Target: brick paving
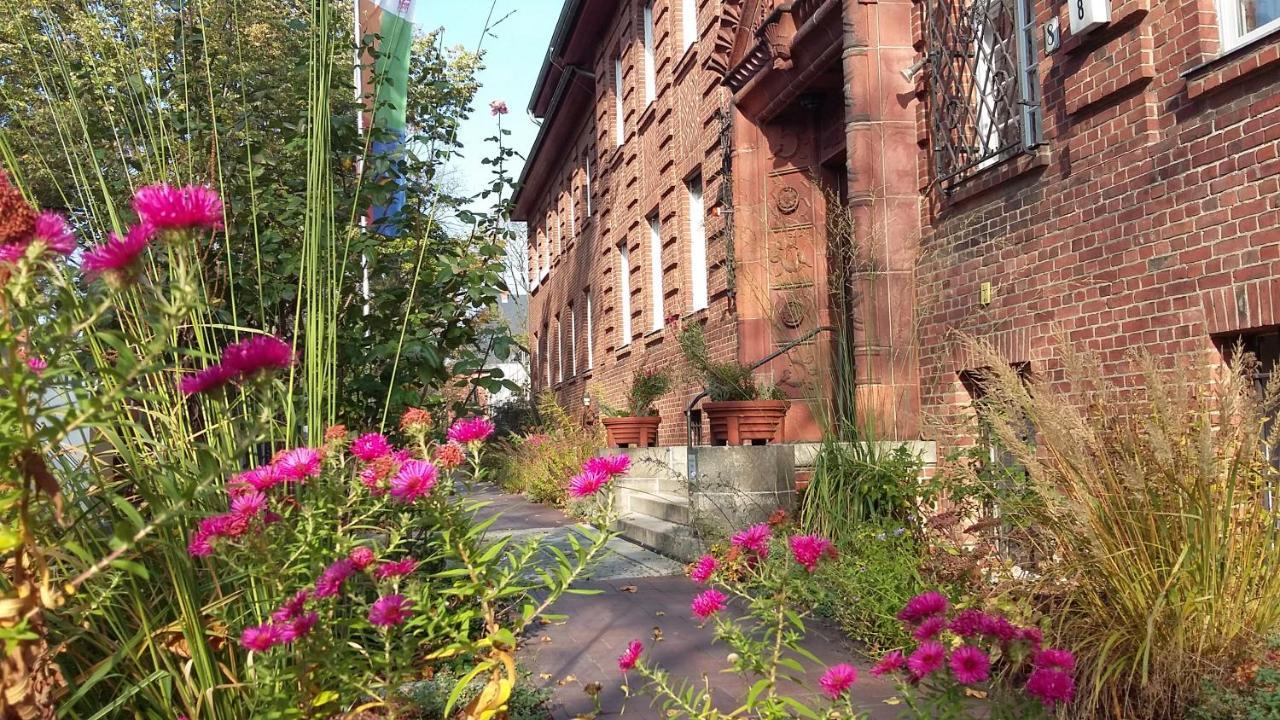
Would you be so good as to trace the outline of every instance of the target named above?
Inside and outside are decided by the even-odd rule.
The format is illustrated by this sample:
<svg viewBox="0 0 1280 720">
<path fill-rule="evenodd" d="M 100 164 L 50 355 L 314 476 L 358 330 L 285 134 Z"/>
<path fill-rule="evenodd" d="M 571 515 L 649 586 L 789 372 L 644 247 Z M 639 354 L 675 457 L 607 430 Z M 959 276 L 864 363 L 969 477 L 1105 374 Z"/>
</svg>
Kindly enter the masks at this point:
<svg viewBox="0 0 1280 720">
<path fill-rule="evenodd" d="M 594 702 L 583 689 L 591 683 L 600 683 L 601 717 L 619 716 L 644 720 L 661 718 L 660 708 L 650 706 L 649 696 L 625 697 L 616 659 L 631 639 L 641 639 L 647 646 L 646 658 L 657 661 L 676 677 L 698 682 L 706 675 L 721 708 L 728 710 L 739 706 L 751 683 L 737 675 L 723 673 L 728 648 L 712 641 L 712 629 L 699 627 L 689 610 L 689 601 L 699 588 L 684 576 L 681 565 L 620 538 L 610 541 L 608 554 L 579 587 L 601 590 L 600 595 L 566 595 L 551 610 L 568 616 L 569 620 L 535 629 L 524 641 L 520 654 L 521 666 L 533 673 L 534 682 L 552 689 L 551 713 L 558 720 L 594 715 Z M 806 649 L 826 663 L 855 662 L 861 670 L 856 689 L 857 703 L 878 720 L 896 717 L 898 708 L 883 702 L 895 694 L 892 684 L 870 676 L 855 647 L 837 631 L 816 621 L 810 622 Z M 563 536 L 576 521 L 560 512 L 493 489 L 475 493 L 492 504 L 486 512 L 501 514 L 489 533 L 519 534 L 543 533 L 552 541 Z M 805 686 L 815 687 L 820 667 L 805 676 Z M 801 695 L 813 692 L 796 688 Z"/>
</svg>

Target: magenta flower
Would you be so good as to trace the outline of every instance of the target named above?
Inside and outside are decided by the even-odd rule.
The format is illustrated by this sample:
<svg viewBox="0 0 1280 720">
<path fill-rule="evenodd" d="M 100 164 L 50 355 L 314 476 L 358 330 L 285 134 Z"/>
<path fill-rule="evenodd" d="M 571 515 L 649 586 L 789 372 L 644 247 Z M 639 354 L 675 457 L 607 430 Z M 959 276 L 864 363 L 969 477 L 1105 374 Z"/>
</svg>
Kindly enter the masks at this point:
<svg viewBox="0 0 1280 720">
<path fill-rule="evenodd" d="M 211 537 L 205 533 L 196 530 L 189 540 L 187 551 L 193 557 L 206 557 L 212 555 L 213 551 L 213 546 L 211 542 Z"/>
<path fill-rule="evenodd" d="M 260 492 L 264 492 L 274 486 L 284 481 L 284 477 L 271 465 L 262 466 L 240 473 L 232 478 L 232 482 L 246 485 Z"/>
<path fill-rule="evenodd" d="M 261 492 L 255 490 L 237 495 L 231 500 L 230 509 L 232 514 L 246 518 L 252 518 L 262 513 L 267 508 L 267 497 Z"/>
<path fill-rule="evenodd" d="M 494 424 L 482 416 L 456 420 L 447 432 L 447 440 L 462 444 L 479 443 L 487 439 L 495 430 Z"/>
<path fill-rule="evenodd" d="M 1043 632 L 1037 627 L 1025 627 L 1018 630 L 1017 639 L 1024 640 L 1034 648 L 1039 649 L 1043 643 Z"/>
<path fill-rule="evenodd" d="M 330 565 L 322 574 L 315 584 L 314 597 L 319 598 L 337 596 L 341 590 L 343 583 L 357 571 L 354 564 L 349 558 L 343 558 Z"/>
<path fill-rule="evenodd" d="M 769 525 L 765 523 L 761 523 L 752 526 L 735 534 L 731 537 L 731 544 L 747 551 L 752 552 L 761 557 L 766 557 L 769 552 L 769 543 L 772 536 L 772 531 Z"/>
<path fill-rule="evenodd" d="M 627 455 L 614 455 L 589 458 L 583 465 L 583 472 L 596 472 L 612 476 L 624 474 L 630 469 L 631 460 Z"/>
<path fill-rule="evenodd" d="M 577 499 L 582 499 L 593 496 L 601 490 L 611 480 L 608 475 L 600 472 L 585 471 L 574 476 L 568 480 L 567 491 L 570 496 Z"/>
<path fill-rule="evenodd" d="M 42 358 L 33 356 L 27 359 L 26 364 L 31 371 L 38 375 L 43 373 L 43 371 L 47 369 L 47 362 Z"/>
<path fill-rule="evenodd" d="M 258 626 L 245 628 L 242 632 L 240 643 L 246 649 L 256 652 L 264 652 L 279 644 L 284 643 L 284 636 L 280 627 L 269 623 Z"/>
<path fill-rule="evenodd" d="M 234 378 L 234 373 L 220 364 L 214 364 L 196 372 L 185 376 L 180 380 L 179 389 L 184 395 L 190 395 L 212 391 L 225 385 Z"/>
<path fill-rule="evenodd" d="M 1054 648 L 1048 648 L 1036 652 L 1034 656 L 1034 663 L 1036 667 L 1060 671 L 1069 674 L 1073 673 L 1075 669 L 1075 657 L 1070 651 Z"/>
<path fill-rule="evenodd" d="M 76 241 L 68 226 L 64 217 L 57 213 L 45 210 L 36 217 L 32 238 L 32 242 L 43 241 L 49 250 L 62 255 L 69 255 L 76 248 Z"/>
<path fill-rule="evenodd" d="M 305 447 L 301 447 L 287 451 L 280 455 L 273 464 L 276 475 L 284 482 L 299 482 L 319 476 L 322 470 L 323 456 L 319 450 Z"/>
<path fill-rule="evenodd" d="M 1049 668 L 1036 668 L 1028 677 L 1026 688 L 1028 694 L 1040 700 L 1047 709 L 1051 710 L 1059 703 L 1066 703 L 1071 701 L 1075 693 L 1075 687 L 1073 679 L 1070 675 L 1062 671 Z"/>
<path fill-rule="evenodd" d="M 1019 629 L 1004 617 L 997 615 L 986 615 L 980 629 L 981 634 L 998 640 L 1005 645 L 1015 640 L 1019 635 Z"/>
<path fill-rule="evenodd" d="M 946 597 L 937 591 L 928 591 L 911 598 L 898 615 L 899 620 L 909 623 L 916 623 L 932 615 L 940 615 L 946 613 L 949 603 Z"/>
<path fill-rule="evenodd" d="M 273 336 L 258 335 L 229 345 L 222 351 L 221 364 L 230 372 L 241 377 L 249 377 L 261 371 L 280 370 L 287 369 L 293 365 L 295 358 L 292 348 L 285 342 Z"/>
<path fill-rule="evenodd" d="M 370 623 L 376 626 L 387 627 L 401 624 L 410 616 L 411 602 L 403 595 L 395 594 L 381 597 L 373 603 L 369 611 L 368 618 Z"/>
<path fill-rule="evenodd" d="M 797 535 L 790 538 L 789 543 L 794 559 L 810 573 L 814 572 L 820 559 L 824 557 L 834 558 L 836 554 L 835 548 L 829 540 L 817 535 Z"/>
<path fill-rule="evenodd" d="M 139 188 L 133 199 L 133 207 L 141 219 L 162 230 L 180 230 L 190 228 L 220 229 L 223 225 L 223 204 L 216 191 L 208 187 L 192 186 L 176 188 L 166 183 Z"/>
<path fill-rule="evenodd" d="M 952 632 L 964 638 L 970 638 L 980 634 L 989 621 L 987 614 L 979 610 L 970 608 L 958 612 L 951 621 L 948 628 Z"/>
<path fill-rule="evenodd" d="M 708 589 L 696 596 L 691 603 L 691 608 L 695 616 L 704 620 L 724 609 L 726 605 L 727 597 L 719 591 L 714 589 Z"/>
<path fill-rule="evenodd" d="M 354 440 L 351 445 L 351 453 L 361 461 L 369 462 L 388 455 L 392 452 L 392 448 L 386 437 L 379 433 L 367 433 Z"/>
<path fill-rule="evenodd" d="M 86 251 L 81 262 L 82 270 L 90 277 L 107 274 L 119 280 L 127 279 L 130 271 L 150 242 L 154 234 L 154 228 L 145 224 L 131 226 L 124 237 L 111 233 L 107 241 Z"/>
<path fill-rule="evenodd" d="M 17 262 L 24 256 L 26 249 L 26 245 L 19 243 L 6 243 L 0 245 L 0 264 L 12 264 Z"/>
<path fill-rule="evenodd" d="M 962 684 L 969 685 L 985 682 L 989 678 L 990 668 L 990 660 L 987 654 L 978 648 L 967 644 L 953 650 L 950 660 L 950 667 L 956 680 Z"/>
<path fill-rule="evenodd" d="M 885 655 L 870 671 L 872 675 L 879 677 L 891 673 L 896 672 L 905 666 L 906 659 L 900 650 L 894 650 Z"/>
<path fill-rule="evenodd" d="M 933 640 L 947 625 L 945 617 L 940 615 L 934 615 L 923 620 L 913 633 L 913 637 L 918 641 Z"/>
<path fill-rule="evenodd" d="M 857 680 L 857 669 L 851 665 L 842 663 L 830 667 L 819 679 L 819 684 L 824 694 L 833 700 L 840 699 Z"/>
<path fill-rule="evenodd" d="M 409 575 L 417 568 L 417 561 L 412 558 L 406 558 L 398 561 L 390 561 L 384 562 L 377 567 L 374 572 L 376 579 L 380 580 Z"/>
<path fill-rule="evenodd" d="M 391 481 L 390 495 L 403 503 L 411 503 L 424 496 L 428 495 L 436 485 L 438 473 L 437 469 L 430 461 L 420 460 L 411 460 L 404 463 L 397 474 Z"/>
<path fill-rule="evenodd" d="M 630 641 L 625 651 L 618 659 L 618 667 L 624 672 L 633 669 L 637 663 L 644 649 L 643 643 L 639 639 Z"/>
<path fill-rule="evenodd" d="M 353 549 L 348 556 L 355 567 L 357 571 L 363 571 L 376 560 L 375 556 L 372 550 L 367 547 L 362 546 Z"/>
<path fill-rule="evenodd" d="M 313 611 L 299 616 L 286 626 L 284 632 L 287 643 L 308 635 L 317 623 L 319 618 L 318 613 Z"/>
<path fill-rule="evenodd" d="M 495 100 L 490 103 L 491 116 L 500 116 L 508 114 L 509 110 L 505 101 L 499 100 Z"/>
<path fill-rule="evenodd" d="M 919 645 L 907 660 L 907 667 L 918 681 L 942 667 L 944 663 L 946 654 L 945 648 L 939 643 L 935 641 L 929 641 Z"/>
<path fill-rule="evenodd" d="M 705 554 L 698 560 L 690 573 L 690 578 L 695 582 L 699 584 L 706 584 L 710 579 L 718 568 L 719 564 L 716 558 L 709 554 Z"/>
<path fill-rule="evenodd" d="M 290 622 L 301 615 L 306 605 L 310 598 L 310 591 L 306 589 L 301 589 L 293 597 L 288 600 L 279 608 L 272 613 L 272 620 L 281 623 Z"/>
<path fill-rule="evenodd" d="M 383 484 L 383 475 L 377 468 L 371 467 L 367 467 L 360 472 L 359 477 L 360 481 L 370 492 L 372 496 L 376 497 L 386 494 L 386 489 Z"/>
</svg>

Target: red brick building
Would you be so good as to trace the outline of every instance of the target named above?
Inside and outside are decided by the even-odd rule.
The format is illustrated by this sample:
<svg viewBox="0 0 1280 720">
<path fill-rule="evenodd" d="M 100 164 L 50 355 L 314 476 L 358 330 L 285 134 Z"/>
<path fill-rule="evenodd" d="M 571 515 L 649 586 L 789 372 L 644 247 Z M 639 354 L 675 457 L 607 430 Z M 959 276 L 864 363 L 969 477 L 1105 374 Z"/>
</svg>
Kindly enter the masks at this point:
<svg viewBox="0 0 1280 720">
<path fill-rule="evenodd" d="M 1263 355 L 1280 355 L 1280 0 L 647 0 L 567 0 L 530 108 L 544 120 L 517 198 L 517 217 L 529 221 L 534 387 L 553 387 L 566 406 L 576 407 L 591 382 L 616 403 L 636 366 L 676 363 L 675 326 L 704 321 L 716 352 L 751 362 L 826 325 L 839 325 L 854 351 L 859 406 L 885 436 L 910 440 L 932 434 L 927 421 L 970 403 L 961 378 L 971 363 L 958 348 L 957 331 L 988 338 L 1012 361 L 1038 372 L 1054 370 L 1055 330 L 1117 362 L 1130 347 L 1216 354 L 1216 343 L 1242 336 Z M 816 437 L 813 402 L 831 393 L 832 334 L 821 332 L 761 372 L 794 399 L 786 440 Z M 682 409 L 696 388 L 687 384 L 663 401 L 663 443 L 683 442 Z"/>
</svg>

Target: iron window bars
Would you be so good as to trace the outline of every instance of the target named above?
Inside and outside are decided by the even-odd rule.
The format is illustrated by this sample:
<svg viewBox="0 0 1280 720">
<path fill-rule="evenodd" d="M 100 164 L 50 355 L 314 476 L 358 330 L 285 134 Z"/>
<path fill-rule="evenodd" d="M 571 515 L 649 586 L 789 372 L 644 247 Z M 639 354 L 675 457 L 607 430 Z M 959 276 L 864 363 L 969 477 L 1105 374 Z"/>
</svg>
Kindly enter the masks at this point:
<svg viewBox="0 0 1280 720">
<path fill-rule="evenodd" d="M 926 0 L 927 61 L 932 70 L 928 90 L 928 118 L 936 181 L 947 193 L 978 172 L 1018 152 L 1029 151 L 1043 143 L 1034 13 L 1029 0 Z"/>
</svg>

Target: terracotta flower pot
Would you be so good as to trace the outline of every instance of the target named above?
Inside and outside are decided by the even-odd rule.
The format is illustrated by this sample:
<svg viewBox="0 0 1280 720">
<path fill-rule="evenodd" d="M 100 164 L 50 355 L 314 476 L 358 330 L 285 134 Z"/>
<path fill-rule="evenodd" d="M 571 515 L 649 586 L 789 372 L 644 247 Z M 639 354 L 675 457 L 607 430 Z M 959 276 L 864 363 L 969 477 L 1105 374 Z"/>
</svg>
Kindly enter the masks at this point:
<svg viewBox="0 0 1280 720">
<path fill-rule="evenodd" d="M 754 445 L 768 444 L 774 437 L 780 425 L 784 422 L 789 405 L 786 400 L 759 400 L 755 401 L 738 401 L 706 402 L 701 407 L 709 419 L 711 445 L 740 445 L 745 442 Z"/>
<path fill-rule="evenodd" d="M 658 431 L 661 421 L 660 415 L 636 417 L 632 416 L 624 417 L 609 417 L 601 418 L 606 430 L 607 441 L 610 446 L 616 448 L 639 447 L 656 447 L 658 440 Z"/>
</svg>

